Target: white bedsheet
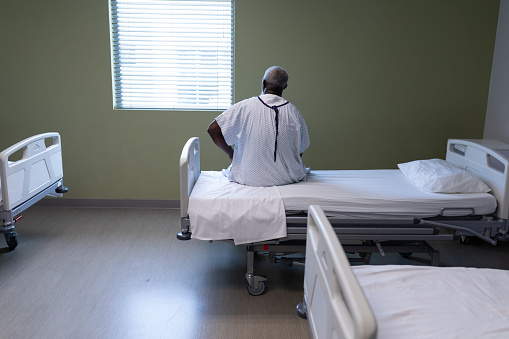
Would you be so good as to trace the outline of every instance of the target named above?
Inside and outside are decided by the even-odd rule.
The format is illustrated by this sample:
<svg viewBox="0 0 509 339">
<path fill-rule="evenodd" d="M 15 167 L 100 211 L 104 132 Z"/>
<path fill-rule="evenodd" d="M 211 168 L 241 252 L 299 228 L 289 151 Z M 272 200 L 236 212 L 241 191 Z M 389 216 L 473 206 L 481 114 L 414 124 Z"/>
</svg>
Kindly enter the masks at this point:
<svg viewBox="0 0 509 339">
<path fill-rule="evenodd" d="M 471 268 L 442 268 L 434 267 L 387 265 L 389 266 L 357 266 L 352 268 L 360 283 L 372 308 L 378 323 L 378 338 L 509 338 L 509 271 Z"/>
<path fill-rule="evenodd" d="M 191 226 L 192 237 L 201 240 L 222 240 L 233 239 L 235 244 L 243 244 L 287 237 L 285 209 L 277 187 L 251 187 L 230 182 L 221 172 L 202 171 L 189 198 L 188 212 Z"/>
<path fill-rule="evenodd" d="M 311 171 L 306 181 L 284 186 L 270 187 L 251 187 L 230 182 L 220 171 L 202 171 L 189 198 L 188 212 L 190 220 L 192 237 L 203 240 L 218 240 L 233 239 L 236 244 L 242 244 L 286 237 L 285 212 L 300 211 L 307 211 L 310 205 L 320 205 L 328 216 L 339 216 L 345 218 L 402 218 L 429 217 L 440 215 L 443 208 L 474 208 L 476 214 L 490 214 L 496 209 L 496 200 L 490 193 L 468 194 L 444 194 L 427 192 L 416 187 L 398 170 L 339 170 Z M 468 215 L 471 211 L 461 210 L 448 211 L 447 215 Z"/>
<path fill-rule="evenodd" d="M 364 218 L 432 217 L 440 214 L 443 208 L 474 208 L 477 215 L 491 214 L 496 208 L 496 200 L 490 193 L 460 194 L 444 194 L 427 192 L 416 187 L 398 170 L 319 170 L 310 172 L 306 181 L 278 187 L 280 193 L 283 199 L 286 211 L 307 211 L 309 205 L 320 205 L 328 216 L 334 216 Z M 468 215 L 467 211 L 448 211 L 448 215 Z"/>
</svg>

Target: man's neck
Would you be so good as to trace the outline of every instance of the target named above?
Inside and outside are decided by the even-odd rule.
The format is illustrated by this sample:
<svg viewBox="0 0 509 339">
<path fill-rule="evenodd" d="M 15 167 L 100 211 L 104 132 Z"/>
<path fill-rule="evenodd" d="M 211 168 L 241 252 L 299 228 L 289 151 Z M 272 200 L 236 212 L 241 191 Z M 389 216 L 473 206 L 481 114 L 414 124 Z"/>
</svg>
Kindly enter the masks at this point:
<svg viewBox="0 0 509 339">
<path fill-rule="evenodd" d="M 278 92 L 268 89 L 267 89 L 261 94 L 271 94 L 276 95 L 282 97 L 282 92 Z"/>
</svg>

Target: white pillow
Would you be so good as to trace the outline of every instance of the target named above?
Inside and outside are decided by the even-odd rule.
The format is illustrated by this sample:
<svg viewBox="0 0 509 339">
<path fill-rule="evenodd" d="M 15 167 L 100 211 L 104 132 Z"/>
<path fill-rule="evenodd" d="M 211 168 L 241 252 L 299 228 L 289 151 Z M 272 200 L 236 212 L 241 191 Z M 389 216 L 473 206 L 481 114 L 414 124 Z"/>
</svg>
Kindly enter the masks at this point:
<svg viewBox="0 0 509 339">
<path fill-rule="evenodd" d="M 406 163 L 398 164 L 399 168 L 406 177 L 415 185 L 420 188 L 429 192 L 440 193 L 486 193 L 490 191 L 489 187 L 477 177 L 462 169 L 442 159 L 431 159 L 427 160 L 419 160 Z"/>
</svg>

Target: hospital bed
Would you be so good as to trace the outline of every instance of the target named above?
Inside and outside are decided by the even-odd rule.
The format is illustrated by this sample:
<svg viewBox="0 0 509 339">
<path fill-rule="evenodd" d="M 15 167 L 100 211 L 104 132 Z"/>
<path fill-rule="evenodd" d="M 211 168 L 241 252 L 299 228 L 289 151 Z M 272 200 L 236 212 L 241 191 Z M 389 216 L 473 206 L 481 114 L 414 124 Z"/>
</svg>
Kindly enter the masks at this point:
<svg viewBox="0 0 509 339">
<path fill-rule="evenodd" d="M 346 251 L 359 257 L 350 259 L 369 263 L 372 253 L 399 253 L 405 257 L 415 253 L 429 253 L 432 265 L 438 266 L 440 254 L 427 243 L 432 240 L 465 240 L 473 235 L 496 246 L 497 241 L 507 239 L 509 207 L 509 145 L 493 140 L 448 140 L 446 152 L 446 161 L 475 175 L 491 188 L 491 193 L 459 194 L 443 194 L 426 192 L 414 186 L 399 170 L 311 171 L 306 180 L 295 184 L 268 188 L 256 188 L 230 183 L 220 171 L 200 171 L 200 142 L 198 138 L 190 138 L 184 146 L 180 160 L 180 193 L 181 231 L 176 237 L 181 240 L 197 239 L 210 241 L 218 240 L 247 245 L 247 271 L 248 291 L 253 295 L 263 294 L 266 277 L 254 273 L 254 253 L 267 254 L 269 262 L 285 261 L 281 254 L 303 253 L 305 249 L 307 214 L 308 205 L 321 205 Z"/>
<path fill-rule="evenodd" d="M 436 267 L 403 265 L 351 266 L 339 240 L 321 208 L 317 205 L 309 208 L 308 220 L 304 286 L 304 301 L 295 308 L 298 316 L 308 320 L 311 334 L 314 339 L 337 338 L 392 338 L 509 338 L 509 325 L 507 321 L 509 317 L 509 291 L 506 287 L 509 282 L 509 271 L 493 269 L 465 268 L 461 267 Z"/>
<path fill-rule="evenodd" d="M 61 139 L 59 133 L 45 133 L 30 137 L 6 149 L 0 153 L 0 206 L 2 207 L 0 232 L 4 234 L 8 246 L 12 251 L 18 245 L 17 234 L 14 230 L 15 224 L 21 217 L 20 213 L 48 195 L 60 196 L 69 190 L 63 186 L 63 173 Z"/>
</svg>

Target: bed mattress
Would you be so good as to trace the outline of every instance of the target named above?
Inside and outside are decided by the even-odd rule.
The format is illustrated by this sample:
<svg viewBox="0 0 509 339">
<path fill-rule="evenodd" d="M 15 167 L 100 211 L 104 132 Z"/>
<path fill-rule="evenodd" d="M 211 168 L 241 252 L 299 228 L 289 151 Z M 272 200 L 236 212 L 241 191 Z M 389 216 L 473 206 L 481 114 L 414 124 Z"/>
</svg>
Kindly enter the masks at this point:
<svg viewBox="0 0 509 339">
<path fill-rule="evenodd" d="M 477 216 L 493 213 L 497 205 L 495 197 L 488 193 L 462 194 L 444 194 L 427 192 L 415 186 L 398 170 L 317 170 L 310 173 L 307 180 L 294 184 L 278 187 L 285 206 L 285 211 L 307 211 L 309 205 L 320 205 L 328 216 L 336 216 L 348 218 L 397 218 L 401 217 L 420 218 L 437 216 L 445 209 L 444 214 L 450 216 L 467 215 L 472 212 L 463 208 L 472 208 Z"/>
<path fill-rule="evenodd" d="M 460 194 L 450 194 L 430 193 L 416 187 L 398 170 L 316 170 L 308 174 L 307 180 L 298 183 L 276 187 L 282 199 L 285 211 L 289 213 L 301 211 L 307 211 L 310 205 L 320 205 L 327 215 L 349 218 L 396 218 L 401 217 L 420 218 L 437 216 L 445 209 L 444 213 L 450 216 L 467 215 L 472 212 L 463 208 L 470 208 L 474 210 L 476 215 L 486 215 L 494 212 L 497 205 L 495 197 L 488 193 Z M 193 190 L 190 199 L 211 200 L 228 199 L 224 192 L 228 191 L 229 186 L 238 184 L 231 183 L 220 171 L 203 171 L 198 181 L 200 187 L 214 186 L 213 192 L 207 189 Z M 260 188 L 255 187 L 243 186 L 244 196 L 256 196 Z"/>
<path fill-rule="evenodd" d="M 311 171 L 306 181 L 283 186 L 265 187 L 252 187 L 231 183 L 220 171 L 202 171 L 189 197 L 189 206 L 188 211 L 193 237 L 202 240 L 234 239 L 235 244 L 242 244 L 287 237 L 286 216 L 301 211 L 307 212 L 309 205 L 320 205 L 328 216 L 347 218 L 420 218 L 440 215 L 445 207 L 448 211 L 444 214 L 449 216 L 468 215 L 474 213 L 479 215 L 493 213 L 496 208 L 496 199 L 490 194 L 445 194 L 429 193 L 416 187 L 404 177 L 399 170 L 344 170 L 338 171 Z"/>
<path fill-rule="evenodd" d="M 509 338 L 509 307 L 509 291 L 507 287 L 509 280 L 509 272 L 504 270 L 468 268 L 446 268 L 415 266 L 389 265 L 385 266 L 362 266 L 352 267 L 372 309 L 378 324 L 378 338 Z"/>
</svg>

